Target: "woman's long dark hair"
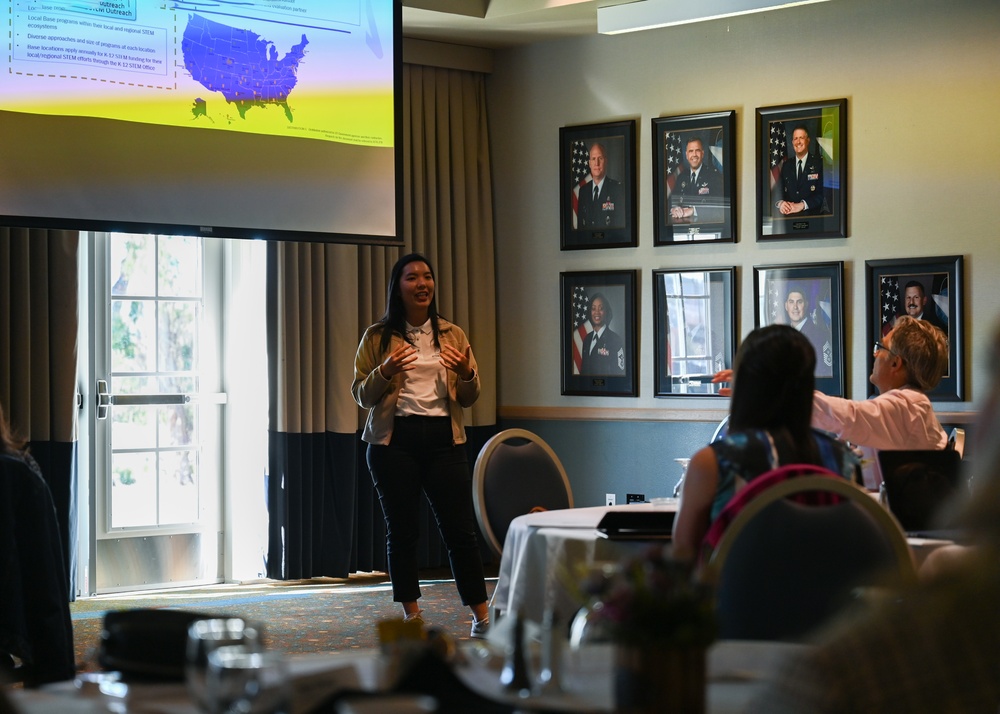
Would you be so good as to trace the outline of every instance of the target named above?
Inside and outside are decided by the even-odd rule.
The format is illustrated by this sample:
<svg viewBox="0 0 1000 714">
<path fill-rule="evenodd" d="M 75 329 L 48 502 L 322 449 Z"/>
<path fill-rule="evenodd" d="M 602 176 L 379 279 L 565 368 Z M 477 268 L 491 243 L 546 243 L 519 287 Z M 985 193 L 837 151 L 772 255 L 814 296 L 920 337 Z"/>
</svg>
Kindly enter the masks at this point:
<svg viewBox="0 0 1000 714">
<path fill-rule="evenodd" d="M 814 375 L 816 360 L 815 350 L 806 336 L 790 326 L 777 324 L 756 329 L 747 336 L 739 348 L 734 363 L 734 378 L 729 427 L 730 431 L 764 429 L 776 437 L 786 434 L 796 462 L 815 463 L 819 456 L 810 428 L 813 407 Z"/>
<path fill-rule="evenodd" d="M 429 308 L 429 316 L 433 332 L 434 345 L 440 349 L 438 313 L 436 306 L 436 278 L 432 264 L 426 257 L 418 253 L 410 253 L 399 258 L 392 268 L 388 285 L 385 311 L 377 323 L 383 326 L 380 343 L 380 348 L 383 353 L 388 350 L 393 332 L 400 334 L 405 339 L 412 344 L 412 340 L 406 332 L 406 313 L 401 294 L 400 283 L 403 271 L 407 265 L 416 262 L 424 262 L 428 267 L 435 282 L 435 289 Z"/>
</svg>

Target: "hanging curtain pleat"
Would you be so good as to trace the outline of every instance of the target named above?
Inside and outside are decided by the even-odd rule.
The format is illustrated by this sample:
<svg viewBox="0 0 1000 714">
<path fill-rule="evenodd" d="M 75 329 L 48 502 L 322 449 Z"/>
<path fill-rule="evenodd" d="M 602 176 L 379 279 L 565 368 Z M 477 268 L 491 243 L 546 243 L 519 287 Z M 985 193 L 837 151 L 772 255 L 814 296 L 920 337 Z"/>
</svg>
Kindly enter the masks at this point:
<svg viewBox="0 0 1000 714">
<path fill-rule="evenodd" d="M 54 499 L 68 575 L 70 596 L 74 598 L 78 533 L 76 491 L 78 460 L 77 431 L 78 275 L 79 234 L 74 231 L 52 231 L 40 229 L 0 228 L 0 401 L 9 420 L 19 435 L 28 440 L 30 453 L 39 464 Z"/>
<path fill-rule="evenodd" d="M 364 329 L 382 315 L 390 267 L 402 253 L 400 248 L 285 243 L 269 244 L 267 286 L 270 417 L 268 487 L 269 537 L 267 573 L 271 578 L 344 577 L 351 572 L 385 570 L 385 531 L 381 511 L 367 469 L 360 431 L 365 416 L 350 396 L 355 351 Z M 470 449 L 496 430 L 496 334 L 493 220 L 484 78 L 480 74 L 405 65 L 403 94 L 404 250 L 424 252 L 434 264 L 438 279 L 437 296 L 440 313 L 466 329 L 481 370 L 482 395 L 468 415 Z M 430 509 L 422 502 L 421 567 L 439 567 L 447 562 Z"/>
</svg>

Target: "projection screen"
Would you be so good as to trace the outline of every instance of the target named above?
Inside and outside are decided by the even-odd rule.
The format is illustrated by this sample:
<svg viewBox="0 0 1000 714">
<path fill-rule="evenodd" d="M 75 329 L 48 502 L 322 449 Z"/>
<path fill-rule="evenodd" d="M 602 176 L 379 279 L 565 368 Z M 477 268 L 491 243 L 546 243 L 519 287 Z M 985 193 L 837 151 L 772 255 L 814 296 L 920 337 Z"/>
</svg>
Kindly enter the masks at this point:
<svg viewBox="0 0 1000 714">
<path fill-rule="evenodd" d="M 273 0 L 177 2 L 158 0 L 0 0 L 8 26 L 10 47 L 0 79 L 0 223 L 11 225 L 254 238 L 395 244 L 401 243 L 400 4 L 394 0 Z"/>
</svg>

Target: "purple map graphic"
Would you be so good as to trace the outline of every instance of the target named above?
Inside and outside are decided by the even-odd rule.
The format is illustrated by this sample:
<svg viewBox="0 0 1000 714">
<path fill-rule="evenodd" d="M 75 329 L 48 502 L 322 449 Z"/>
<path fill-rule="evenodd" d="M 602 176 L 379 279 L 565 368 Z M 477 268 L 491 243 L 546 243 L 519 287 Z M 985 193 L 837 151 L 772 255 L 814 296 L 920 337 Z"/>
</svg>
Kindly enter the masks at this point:
<svg viewBox="0 0 1000 714">
<path fill-rule="evenodd" d="M 280 60 L 275 44 L 250 31 L 215 22 L 192 13 L 184 32 L 181 47 L 186 68 L 194 79 L 210 91 L 221 93 L 227 101 L 235 105 L 240 117 L 245 119 L 248 108 L 275 105 L 283 108 L 288 121 L 294 120 L 287 99 L 297 83 L 297 72 L 308 42 L 305 35 Z M 204 99 L 199 98 L 194 101 L 201 108 L 196 113 L 205 113 Z"/>
</svg>

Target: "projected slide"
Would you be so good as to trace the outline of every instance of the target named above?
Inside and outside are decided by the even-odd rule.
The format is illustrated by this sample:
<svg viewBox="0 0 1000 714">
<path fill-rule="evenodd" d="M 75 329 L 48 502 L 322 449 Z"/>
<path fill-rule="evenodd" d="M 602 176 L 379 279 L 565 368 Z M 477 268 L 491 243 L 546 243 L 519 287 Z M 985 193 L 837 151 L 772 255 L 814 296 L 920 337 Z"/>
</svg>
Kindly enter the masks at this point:
<svg viewBox="0 0 1000 714">
<path fill-rule="evenodd" d="M 356 145 L 388 148 L 393 146 L 393 62 L 391 42 L 391 3 L 362 0 L 275 0 L 184 2 L 157 0 L 0 0 L 0 8 L 8 7 L 10 50 L 0 78 L 0 110 L 44 115 L 89 117 L 179 127 L 195 127 L 258 134 L 309 138 Z"/>
</svg>

